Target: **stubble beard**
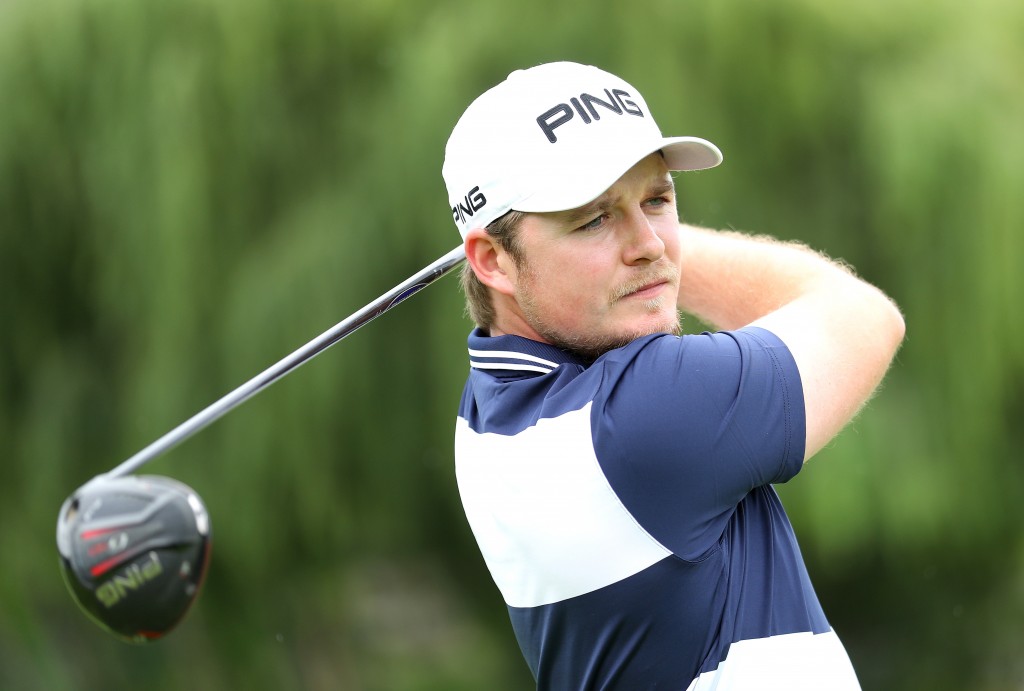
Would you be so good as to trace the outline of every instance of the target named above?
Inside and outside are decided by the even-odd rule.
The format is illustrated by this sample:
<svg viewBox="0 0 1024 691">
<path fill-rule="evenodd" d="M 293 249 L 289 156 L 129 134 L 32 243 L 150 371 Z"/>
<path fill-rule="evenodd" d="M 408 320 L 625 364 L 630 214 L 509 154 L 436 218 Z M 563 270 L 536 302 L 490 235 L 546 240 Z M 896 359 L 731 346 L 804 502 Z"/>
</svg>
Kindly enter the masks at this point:
<svg viewBox="0 0 1024 691">
<path fill-rule="evenodd" d="M 674 313 L 674 319 L 667 319 L 662 323 L 645 328 L 616 333 L 585 333 L 569 332 L 547 322 L 542 315 L 534 295 L 534 277 L 528 269 L 520 269 L 520 279 L 517 300 L 527 323 L 547 342 L 563 350 L 571 352 L 590 363 L 605 353 L 624 346 L 639 338 L 658 333 L 664 333 L 676 336 L 680 335 L 682 314 L 677 309 Z M 668 280 L 677 286 L 678 274 L 667 271 L 648 273 L 614 291 L 609 300 L 611 304 L 655 280 Z M 640 308 L 651 314 L 659 312 L 664 308 L 667 297 L 661 296 L 642 302 Z"/>
</svg>

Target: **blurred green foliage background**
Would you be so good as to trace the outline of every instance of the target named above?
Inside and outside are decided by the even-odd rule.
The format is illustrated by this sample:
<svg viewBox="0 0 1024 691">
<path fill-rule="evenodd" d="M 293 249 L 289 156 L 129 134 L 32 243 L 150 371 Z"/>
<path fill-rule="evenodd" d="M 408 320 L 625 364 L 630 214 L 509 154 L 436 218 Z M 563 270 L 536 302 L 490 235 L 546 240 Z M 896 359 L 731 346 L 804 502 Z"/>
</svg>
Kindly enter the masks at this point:
<svg viewBox="0 0 1024 691">
<path fill-rule="evenodd" d="M 798 239 L 846 260 L 896 299 L 906 313 L 909 337 L 879 397 L 783 493 L 826 612 L 850 651 L 865 689 L 1024 689 L 1024 469 L 1024 321 L 1020 309 L 1024 247 L 1024 5 L 1014 0 L 748 1 L 520 0 L 516 2 L 376 0 L 7 0 L 0 13 L 0 689 L 205 689 L 512 690 L 532 686 L 501 604 L 462 516 L 451 466 L 454 416 L 467 366 L 461 295 L 449 277 L 145 468 L 192 484 L 211 510 L 216 542 L 206 588 L 185 623 L 159 644 L 133 648 L 102 634 L 75 608 L 61 581 L 53 538 L 57 511 L 65 496 L 457 244 L 440 172 L 447 132 L 472 98 L 516 68 L 560 58 L 593 63 L 624 76 L 643 92 L 666 133 L 706 136 L 724 149 L 722 168 L 678 177 L 681 213 L 691 222 Z"/>
</svg>

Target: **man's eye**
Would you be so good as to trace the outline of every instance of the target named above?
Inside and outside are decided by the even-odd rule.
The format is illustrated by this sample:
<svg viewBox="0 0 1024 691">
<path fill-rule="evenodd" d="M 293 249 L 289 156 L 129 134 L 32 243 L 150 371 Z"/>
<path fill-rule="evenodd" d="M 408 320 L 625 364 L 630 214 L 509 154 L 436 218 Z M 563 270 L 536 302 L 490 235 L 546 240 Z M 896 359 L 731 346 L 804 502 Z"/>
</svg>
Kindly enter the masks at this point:
<svg viewBox="0 0 1024 691">
<path fill-rule="evenodd" d="M 577 230 L 593 230 L 599 228 L 607 217 L 607 214 L 601 214 L 589 222 L 578 227 Z"/>
</svg>

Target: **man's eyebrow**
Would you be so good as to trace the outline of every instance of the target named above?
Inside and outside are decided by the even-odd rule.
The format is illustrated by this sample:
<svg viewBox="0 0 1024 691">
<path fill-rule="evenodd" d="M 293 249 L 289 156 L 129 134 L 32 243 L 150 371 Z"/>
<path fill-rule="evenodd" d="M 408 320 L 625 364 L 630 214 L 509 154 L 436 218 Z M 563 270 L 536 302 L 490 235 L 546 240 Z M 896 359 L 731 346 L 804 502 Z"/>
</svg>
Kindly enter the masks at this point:
<svg viewBox="0 0 1024 691">
<path fill-rule="evenodd" d="M 613 201 L 609 195 L 606 193 L 591 202 L 581 207 L 563 212 L 563 221 L 570 225 L 583 222 L 597 216 L 611 206 Z"/>
<path fill-rule="evenodd" d="M 671 193 L 674 193 L 675 189 L 674 183 L 671 177 L 667 176 L 664 178 L 659 180 L 650 186 L 648 193 L 648 197 L 661 196 Z"/>
</svg>

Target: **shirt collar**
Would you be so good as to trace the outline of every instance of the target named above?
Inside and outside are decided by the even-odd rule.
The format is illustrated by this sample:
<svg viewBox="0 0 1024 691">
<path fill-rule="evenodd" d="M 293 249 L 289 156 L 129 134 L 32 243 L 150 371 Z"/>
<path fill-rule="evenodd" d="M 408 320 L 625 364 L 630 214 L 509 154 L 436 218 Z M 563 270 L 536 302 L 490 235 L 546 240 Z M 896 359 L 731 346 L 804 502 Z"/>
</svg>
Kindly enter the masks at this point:
<svg viewBox="0 0 1024 691">
<path fill-rule="evenodd" d="M 571 364 L 585 367 L 586 363 L 575 355 L 551 345 L 514 335 L 489 336 L 478 328 L 471 333 L 468 339 L 468 345 L 471 368 L 490 371 L 495 374 L 502 373 L 506 374 L 517 373 L 521 376 L 532 374 L 547 374 L 566 364 Z"/>
</svg>

